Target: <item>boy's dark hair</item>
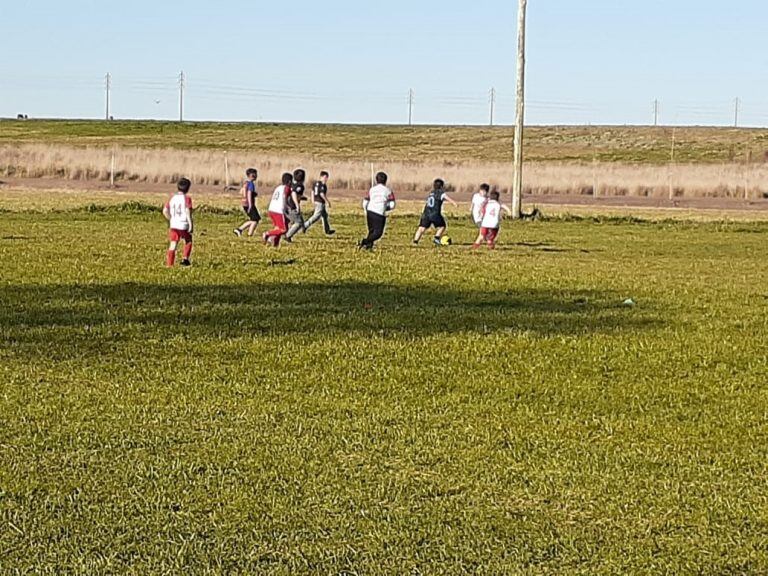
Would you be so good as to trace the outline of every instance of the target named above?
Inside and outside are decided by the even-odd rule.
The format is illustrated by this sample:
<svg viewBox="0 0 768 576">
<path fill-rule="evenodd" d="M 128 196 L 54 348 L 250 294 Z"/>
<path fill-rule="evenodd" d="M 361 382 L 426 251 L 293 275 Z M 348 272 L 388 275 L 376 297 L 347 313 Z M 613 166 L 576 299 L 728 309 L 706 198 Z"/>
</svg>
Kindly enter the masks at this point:
<svg viewBox="0 0 768 576">
<path fill-rule="evenodd" d="M 439 178 L 435 179 L 433 183 L 436 190 L 442 190 L 445 186 L 445 181 Z"/>
<path fill-rule="evenodd" d="M 375 177 L 376 182 L 377 184 L 386 185 L 388 178 L 387 174 L 383 172 L 378 172 Z"/>
<path fill-rule="evenodd" d="M 329 172 L 328 172 L 324 170 L 320 172 L 320 177 L 330 177 Z"/>
<path fill-rule="evenodd" d="M 490 193 L 490 199 L 498 201 L 500 197 L 500 195 L 498 191 L 494 190 L 494 191 Z"/>
<path fill-rule="evenodd" d="M 282 176 L 282 180 L 281 180 L 283 185 L 289 185 L 292 183 L 293 179 L 293 175 L 290 173 L 285 172 Z"/>
<path fill-rule="evenodd" d="M 484 183 L 480 185 L 480 189 L 488 193 L 490 192 L 490 185 L 486 183 Z"/>
<path fill-rule="evenodd" d="M 177 183 L 177 187 L 178 191 L 179 191 L 186 194 L 190 189 L 192 184 L 190 180 L 186 178 L 180 178 Z"/>
<path fill-rule="evenodd" d="M 303 183 L 306 177 L 306 174 L 305 170 L 301 169 L 296 169 L 293 173 L 293 178 L 296 182 Z"/>
<path fill-rule="evenodd" d="M 258 172 L 257 169 L 253 168 L 250 168 L 246 170 L 246 176 L 248 177 L 252 177 L 250 176 L 256 177 L 258 176 Z"/>
</svg>

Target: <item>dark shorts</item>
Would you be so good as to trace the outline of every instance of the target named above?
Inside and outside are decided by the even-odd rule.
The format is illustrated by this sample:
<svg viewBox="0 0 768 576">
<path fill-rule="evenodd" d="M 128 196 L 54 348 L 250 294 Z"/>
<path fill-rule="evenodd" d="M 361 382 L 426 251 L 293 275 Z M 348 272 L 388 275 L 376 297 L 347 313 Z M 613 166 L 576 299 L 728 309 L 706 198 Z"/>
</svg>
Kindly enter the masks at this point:
<svg viewBox="0 0 768 576">
<path fill-rule="evenodd" d="M 440 214 L 422 214 L 419 226 L 425 228 L 430 228 L 432 225 L 436 228 L 441 228 L 446 227 L 446 222 L 444 217 Z"/>
<path fill-rule="evenodd" d="M 261 219 L 258 209 L 254 206 L 249 210 L 247 206 L 241 206 L 244 212 L 250 221 L 255 222 L 259 222 Z"/>
</svg>

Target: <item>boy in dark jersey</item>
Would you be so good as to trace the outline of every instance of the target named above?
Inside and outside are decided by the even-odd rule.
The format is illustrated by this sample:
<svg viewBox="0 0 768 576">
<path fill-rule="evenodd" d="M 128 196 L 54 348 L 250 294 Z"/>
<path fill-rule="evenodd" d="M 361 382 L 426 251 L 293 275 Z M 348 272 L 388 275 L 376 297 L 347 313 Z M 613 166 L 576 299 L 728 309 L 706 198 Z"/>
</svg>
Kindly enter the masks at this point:
<svg viewBox="0 0 768 576">
<path fill-rule="evenodd" d="M 434 239 L 435 245 L 441 245 L 441 238 L 446 229 L 447 225 L 445 219 L 442 214 L 442 208 L 443 202 L 447 201 L 455 207 L 459 206 L 444 192 L 445 182 L 441 179 L 434 180 L 434 188 L 427 198 L 418 228 L 413 240 L 413 244 L 418 244 L 425 231 L 432 226 L 436 228 Z"/>
<path fill-rule="evenodd" d="M 301 203 L 304 199 L 306 172 L 302 169 L 296 169 L 293 173 L 293 180 L 291 186 L 292 194 L 286 200 L 286 216 L 291 226 L 284 237 L 286 241 L 291 242 L 292 237 L 300 231 L 304 232 L 304 220 L 301 211 Z"/>
<path fill-rule="evenodd" d="M 241 206 L 246 215 L 248 220 L 239 227 L 234 229 L 234 234 L 241 238 L 243 232 L 248 228 L 248 237 L 253 236 L 255 230 L 261 219 L 259 212 L 256 205 L 256 198 L 258 195 L 256 187 L 256 182 L 258 175 L 257 169 L 249 168 L 246 172 L 246 179 L 241 187 Z"/>
<path fill-rule="evenodd" d="M 327 197 L 327 184 L 330 174 L 326 171 L 321 171 L 319 180 L 314 183 L 312 199 L 314 206 L 314 213 L 305 224 L 304 228 L 305 232 L 321 218 L 323 222 L 325 235 L 334 235 L 336 231 L 331 228 L 329 220 L 328 209 L 331 205 Z"/>
</svg>

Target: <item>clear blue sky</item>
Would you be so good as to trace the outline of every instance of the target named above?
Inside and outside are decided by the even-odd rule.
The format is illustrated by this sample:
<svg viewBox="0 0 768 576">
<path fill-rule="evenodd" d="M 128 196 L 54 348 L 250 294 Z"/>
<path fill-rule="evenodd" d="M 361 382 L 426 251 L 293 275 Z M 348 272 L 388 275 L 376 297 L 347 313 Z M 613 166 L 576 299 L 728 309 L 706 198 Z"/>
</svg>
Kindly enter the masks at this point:
<svg viewBox="0 0 768 576">
<path fill-rule="evenodd" d="M 118 118 L 174 118 L 178 116 L 177 76 L 182 69 L 187 74 L 186 115 L 187 119 L 347 122 L 404 122 L 407 118 L 407 89 L 415 91 L 414 121 L 418 123 L 486 123 L 490 87 L 498 91 L 497 122 L 513 122 L 517 2 L 513 0 L 474 0 L 460 3 L 432 0 L 389 0 L 381 4 L 347 0 L 259 2 L 240 0 L 196 1 L 3 0 L 0 42 L 0 116 L 65 117 L 95 118 L 104 116 L 104 75 L 109 71 L 113 78 L 112 112 Z M 768 3 L 764 0 L 735 0 L 725 5 L 711 0 L 528 0 L 528 123 L 650 123 L 653 99 L 660 99 L 660 121 L 669 124 L 732 124 L 735 97 L 742 100 L 741 120 L 746 125 L 768 125 Z"/>
</svg>

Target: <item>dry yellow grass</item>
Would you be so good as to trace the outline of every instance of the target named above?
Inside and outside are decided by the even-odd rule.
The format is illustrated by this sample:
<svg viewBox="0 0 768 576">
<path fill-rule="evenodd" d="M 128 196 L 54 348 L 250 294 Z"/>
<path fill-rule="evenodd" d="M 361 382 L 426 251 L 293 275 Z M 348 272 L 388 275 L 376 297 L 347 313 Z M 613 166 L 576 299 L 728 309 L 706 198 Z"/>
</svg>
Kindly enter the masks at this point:
<svg viewBox="0 0 768 576">
<path fill-rule="evenodd" d="M 754 199 L 768 191 L 768 165 L 731 163 L 662 166 L 610 163 L 529 162 L 526 166 L 526 192 L 533 194 L 594 194 L 598 196 L 708 197 Z M 115 159 L 116 181 L 171 183 L 184 174 L 198 184 L 223 186 L 226 180 L 225 153 L 220 151 L 136 148 L 73 147 L 61 144 L 0 145 L 0 176 L 23 178 L 59 178 L 77 181 L 84 180 L 109 181 L 113 153 Z M 511 180 L 511 167 L 508 163 L 475 161 L 461 162 L 444 162 L 428 160 L 423 162 L 392 162 L 375 164 L 375 170 L 386 170 L 401 191 L 426 191 L 435 177 L 445 178 L 451 188 L 461 192 L 473 191 L 482 181 L 507 192 Z M 301 166 L 307 169 L 310 178 L 324 168 L 330 171 L 335 189 L 361 190 L 370 185 L 371 165 L 363 161 L 330 160 L 314 157 L 268 155 L 237 151 L 226 154 L 231 183 L 238 182 L 247 166 L 259 168 L 261 187 L 268 187 L 277 183 L 282 172 Z"/>
</svg>

